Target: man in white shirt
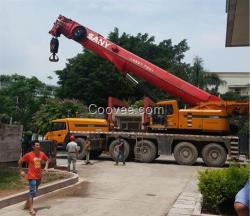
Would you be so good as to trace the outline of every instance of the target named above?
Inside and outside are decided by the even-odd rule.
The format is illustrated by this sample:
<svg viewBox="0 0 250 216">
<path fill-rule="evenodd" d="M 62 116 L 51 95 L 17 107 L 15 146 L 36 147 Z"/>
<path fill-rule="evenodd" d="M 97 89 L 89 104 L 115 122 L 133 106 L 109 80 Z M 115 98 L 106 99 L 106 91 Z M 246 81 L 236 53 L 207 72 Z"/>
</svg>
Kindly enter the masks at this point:
<svg viewBox="0 0 250 216">
<path fill-rule="evenodd" d="M 78 154 L 78 147 L 76 141 L 75 143 L 75 138 L 72 134 L 70 137 L 70 142 L 67 144 L 66 149 L 68 153 L 68 171 L 70 172 L 71 161 L 73 164 L 73 172 L 76 173 L 77 173 L 76 170 L 76 162 Z"/>
</svg>

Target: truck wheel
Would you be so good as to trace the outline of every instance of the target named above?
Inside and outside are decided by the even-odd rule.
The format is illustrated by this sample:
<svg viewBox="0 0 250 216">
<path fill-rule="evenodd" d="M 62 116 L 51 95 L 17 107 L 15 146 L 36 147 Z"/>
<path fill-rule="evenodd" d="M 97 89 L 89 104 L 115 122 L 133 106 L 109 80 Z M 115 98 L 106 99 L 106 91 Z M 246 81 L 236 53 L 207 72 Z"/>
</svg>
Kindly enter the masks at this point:
<svg viewBox="0 0 250 216">
<path fill-rule="evenodd" d="M 78 42 L 86 38 L 86 29 L 82 26 L 78 26 L 74 28 L 72 32 L 72 36 L 73 40 L 77 41 Z"/>
<path fill-rule="evenodd" d="M 80 148 L 79 152 L 78 157 L 79 160 L 83 160 L 85 157 L 86 156 L 84 148 L 85 143 L 85 139 L 81 138 L 77 138 L 76 140 L 77 144 Z"/>
<path fill-rule="evenodd" d="M 148 140 L 141 140 L 135 145 L 134 150 L 135 159 L 141 162 L 147 163 L 151 162 L 156 158 L 157 154 L 157 149 L 154 143 Z"/>
<path fill-rule="evenodd" d="M 192 143 L 186 142 L 181 142 L 177 144 L 174 149 L 174 157 L 178 164 L 183 165 L 193 165 L 196 161 L 198 157 L 198 152 L 196 148 Z"/>
<path fill-rule="evenodd" d="M 222 146 L 216 143 L 210 143 L 205 146 L 202 151 L 202 156 L 203 160 L 207 166 L 212 167 L 222 167 L 225 163 L 227 158 L 227 154 L 225 148 Z"/>
<path fill-rule="evenodd" d="M 118 150 L 119 149 L 115 147 L 119 145 L 119 140 L 117 139 L 115 140 L 113 140 L 110 145 L 109 147 L 109 151 L 113 160 L 116 160 L 117 157 L 119 152 Z M 124 138 L 124 153 L 125 161 L 128 157 L 130 152 L 130 146 L 128 142 L 128 140 L 127 142 Z"/>
</svg>

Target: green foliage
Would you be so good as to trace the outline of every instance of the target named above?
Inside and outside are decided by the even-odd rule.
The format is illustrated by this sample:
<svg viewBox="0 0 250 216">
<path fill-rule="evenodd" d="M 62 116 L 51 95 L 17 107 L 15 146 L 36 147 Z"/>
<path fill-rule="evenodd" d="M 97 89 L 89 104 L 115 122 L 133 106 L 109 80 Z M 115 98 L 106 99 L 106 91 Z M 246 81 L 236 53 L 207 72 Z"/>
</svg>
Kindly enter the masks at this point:
<svg viewBox="0 0 250 216">
<path fill-rule="evenodd" d="M 144 107 L 144 100 L 143 99 L 136 101 L 132 106 L 133 108 L 137 108 Z"/>
<path fill-rule="evenodd" d="M 225 93 L 220 95 L 220 97 L 224 100 L 230 101 L 231 100 L 239 100 L 246 99 L 246 97 L 240 95 L 239 93 L 231 91 L 229 91 Z"/>
<path fill-rule="evenodd" d="M 26 183 L 24 180 L 17 171 L 13 170 L 0 170 L 0 190 L 4 190 L 15 189 L 23 188 Z"/>
<path fill-rule="evenodd" d="M 248 135 L 249 137 L 249 119 L 245 119 L 247 120 L 243 120 L 241 123 L 239 130 L 239 134 L 242 135 Z"/>
<path fill-rule="evenodd" d="M 231 207 L 227 205 L 231 205 L 234 201 L 235 196 L 240 189 L 244 186 L 249 177 L 250 172 L 249 171 L 249 166 L 245 166 L 237 167 L 236 165 L 232 165 L 228 168 L 220 169 L 212 169 L 199 172 L 199 184 L 198 182 L 199 191 L 201 192 L 203 201 L 203 207 L 208 209 L 213 212 L 218 213 L 225 207 L 230 208 Z"/>
<path fill-rule="evenodd" d="M 194 61 L 192 67 L 188 74 L 189 78 L 189 80 L 188 81 L 199 88 L 209 92 L 214 95 L 218 95 L 218 88 L 221 84 L 222 85 L 226 83 L 220 79 L 217 74 L 213 73 L 210 73 L 204 69 L 203 62 L 202 58 L 196 57 L 195 56 Z"/>
<path fill-rule="evenodd" d="M 13 119 L 13 122 L 17 122 L 23 125 L 25 130 L 29 130 L 32 129 L 32 123 L 31 119 L 33 115 L 38 109 L 41 104 L 48 98 L 50 97 L 53 90 L 53 87 L 46 85 L 40 81 L 35 77 L 27 78 L 20 75 L 15 74 L 13 75 L 0 75 L 0 82 L 4 86 L 0 91 L 0 99 L 1 103 L 0 110 L 0 114 L 5 117 L 5 121 L 7 120 L 7 116 Z"/>
<path fill-rule="evenodd" d="M 37 111 L 33 117 L 33 122 L 35 126 L 36 130 L 39 134 L 45 134 L 45 133 L 48 129 L 49 122 L 54 119 L 61 118 L 72 117 L 76 117 L 81 113 L 85 112 L 85 114 L 88 110 L 87 107 L 83 105 L 83 104 L 76 100 L 71 100 L 65 99 L 67 100 L 53 99 L 48 99 L 45 104 L 41 105 L 40 109 Z"/>
<path fill-rule="evenodd" d="M 106 106 L 108 96 L 111 96 L 127 100 L 129 99 L 135 101 L 142 98 L 143 94 L 134 88 L 115 68 L 113 64 L 93 53 L 85 50 L 84 52 L 69 60 L 64 69 L 56 71 L 57 76 L 58 74 L 60 88 L 58 90 L 58 95 L 62 98 L 75 98 L 84 101 L 88 104 L 94 103 L 100 106 Z M 186 40 L 184 40 L 173 46 L 171 39 L 161 41 L 159 44 L 156 44 L 154 37 L 147 34 L 138 33 L 135 37 L 125 33 L 119 34 L 119 30 L 115 27 L 114 31 L 109 34 L 108 38 L 115 43 L 137 55 L 163 68 L 173 72 L 184 79 L 188 79 L 187 73 L 190 68 L 188 64 L 183 63 L 184 53 L 189 49 Z M 157 88 L 146 83 L 146 84 L 159 99 L 166 99 L 166 93 L 164 93 Z M 142 79 L 136 78 L 140 81 Z"/>
<path fill-rule="evenodd" d="M 0 123 L 7 124 L 10 122 L 10 117 L 6 114 L 0 114 Z"/>
</svg>

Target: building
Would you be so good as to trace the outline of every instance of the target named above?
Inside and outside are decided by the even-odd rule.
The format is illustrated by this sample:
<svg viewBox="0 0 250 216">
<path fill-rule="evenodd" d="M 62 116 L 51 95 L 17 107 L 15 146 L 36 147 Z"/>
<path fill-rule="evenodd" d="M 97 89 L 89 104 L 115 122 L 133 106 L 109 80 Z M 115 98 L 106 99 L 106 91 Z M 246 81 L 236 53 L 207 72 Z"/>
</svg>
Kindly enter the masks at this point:
<svg viewBox="0 0 250 216">
<path fill-rule="evenodd" d="M 250 72 L 212 72 L 217 74 L 221 80 L 225 81 L 225 84 L 219 86 L 219 93 L 222 94 L 227 93 L 225 92 L 231 91 L 239 93 L 242 96 L 250 96 L 250 84 L 249 80 L 250 76 Z"/>
<path fill-rule="evenodd" d="M 249 0 L 227 0 L 226 3 L 227 22 L 226 39 L 226 47 L 250 46 L 249 21 L 250 17 L 249 16 Z"/>
</svg>

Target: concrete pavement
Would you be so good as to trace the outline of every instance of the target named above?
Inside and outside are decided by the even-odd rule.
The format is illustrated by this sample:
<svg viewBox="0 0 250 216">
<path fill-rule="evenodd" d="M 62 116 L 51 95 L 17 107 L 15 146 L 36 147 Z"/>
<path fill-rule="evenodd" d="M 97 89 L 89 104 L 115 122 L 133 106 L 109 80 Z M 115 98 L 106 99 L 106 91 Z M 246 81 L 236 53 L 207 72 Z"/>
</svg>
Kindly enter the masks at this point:
<svg viewBox="0 0 250 216">
<path fill-rule="evenodd" d="M 93 161 L 94 165 L 82 165 L 83 161 L 77 161 L 79 176 L 88 179 L 86 183 L 80 186 L 71 193 L 54 196 L 47 199 L 38 199 L 35 203 L 35 207 L 38 211 L 37 215 L 41 216 L 54 215 L 68 216 L 75 215 L 101 216 L 105 215 L 114 216 L 148 216 L 146 215 L 162 216 L 167 214 L 177 198 L 190 180 L 196 177 L 197 171 L 203 167 L 198 164 L 195 166 L 180 166 L 170 159 L 166 157 L 160 157 L 156 162 L 148 164 L 131 162 L 128 162 L 126 166 L 114 166 L 114 162 L 108 159 Z M 22 205 L 10 207 L 0 210 L 0 216 L 17 216 L 29 215 L 26 211 L 22 210 Z M 57 162 L 61 165 L 66 164 L 66 159 L 61 159 Z"/>
</svg>

